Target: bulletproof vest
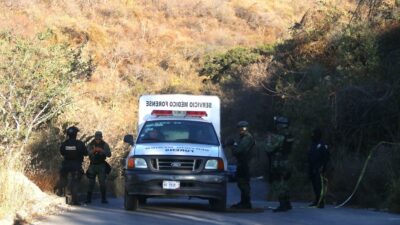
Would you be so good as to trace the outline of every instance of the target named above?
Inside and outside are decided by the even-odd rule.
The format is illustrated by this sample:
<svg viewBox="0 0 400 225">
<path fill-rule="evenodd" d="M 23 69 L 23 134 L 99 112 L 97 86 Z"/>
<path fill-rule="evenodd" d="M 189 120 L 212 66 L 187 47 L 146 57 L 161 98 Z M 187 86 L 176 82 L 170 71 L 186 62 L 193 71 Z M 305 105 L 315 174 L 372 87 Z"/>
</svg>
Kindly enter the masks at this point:
<svg viewBox="0 0 400 225">
<path fill-rule="evenodd" d="M 82 154 L 81 150 L 79 149 L 78 142 L 75 140 L 67 140 L 69 141 L 65 142 L 64 150 L 65 150 L 64 158 L 67 160 L 82 160 L 83 157 Z"/>
<path fill-rule="evenodd" d="M 97 164 L 105 162 L 106 158 L 106 155 L 104 154 L 100 154 L 97 153 L 90 155 L 90 162 L 94 164 Z M 94 141 L 92 144 L 93 148 L 94 151 L 96 148 L 100 148 L 104 150 L 105 143 L 103 142 L 105 141 L 102 141 L 98 144 L 97 145 Z"/>
</svg>

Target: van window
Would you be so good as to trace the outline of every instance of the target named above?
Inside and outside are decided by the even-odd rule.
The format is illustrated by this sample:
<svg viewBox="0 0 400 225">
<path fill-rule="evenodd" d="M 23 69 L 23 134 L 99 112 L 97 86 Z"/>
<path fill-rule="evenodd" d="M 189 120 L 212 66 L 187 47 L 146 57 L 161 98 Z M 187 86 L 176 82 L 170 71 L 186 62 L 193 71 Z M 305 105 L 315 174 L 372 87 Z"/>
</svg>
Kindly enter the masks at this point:
<svg viewBox="0 0 400 225">
<path fill-rule="evenodd" d="M 220 145 L 215 131 L 211 123 L 191 121 L 147 121 L 144 125 L 140 133 L 138 138 L 137 143 L 146 143 L 167 142 L 171 142 L 192 143 L 214 145 Z"/>
</svg>

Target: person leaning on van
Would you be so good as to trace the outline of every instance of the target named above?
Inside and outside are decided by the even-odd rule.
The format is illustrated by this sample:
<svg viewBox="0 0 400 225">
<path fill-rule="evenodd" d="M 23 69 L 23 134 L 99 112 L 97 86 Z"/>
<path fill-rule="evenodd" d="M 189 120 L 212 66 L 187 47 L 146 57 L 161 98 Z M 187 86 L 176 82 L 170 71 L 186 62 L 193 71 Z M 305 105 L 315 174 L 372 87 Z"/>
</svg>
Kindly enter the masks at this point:
<svg viewBox="0 0 400 225">
<path fill-rule="evenodd" d="M 110 165 L 106 162 L 106 158 L 111 156 L 111 151 L 109 146 L 103 139 L 102 132 L 96 130 L 95 134 L 95 138 L 88 146 L 88 151 L 90 162 L 90 164 L 86 174 L 89 179 L 89 185 L 87 195 L 86 203 L 91 203 L 92 195 L 95 183 L 96 176 L 97 175 L 100 188 L 102 200 L 100 201 L 103 203 L 108 203 L 106 196 L 106 176 L 110 170 Z"/>
</svg>

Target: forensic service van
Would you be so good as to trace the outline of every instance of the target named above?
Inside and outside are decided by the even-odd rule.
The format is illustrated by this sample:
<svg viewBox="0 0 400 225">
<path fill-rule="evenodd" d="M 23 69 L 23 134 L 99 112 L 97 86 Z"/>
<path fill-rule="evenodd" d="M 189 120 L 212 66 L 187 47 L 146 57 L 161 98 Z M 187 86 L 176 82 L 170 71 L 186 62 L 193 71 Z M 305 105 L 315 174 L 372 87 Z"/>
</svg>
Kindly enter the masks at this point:
<svg viewBox="0 0 400 225">
<path fill-rule="evenodd" d="M 126 210 L 136 210 L 140 204 L 145 204 L 147 198 L 158 197 L 174 197 L 178 196 L 195 197 L 209 200 L 210 205 L 214 210 L 224 211 L 226 207 L 227 193 L 226 187 L 227 183 L 227 161 L 220 140 L 220 99 L 216 96 L 203 96 L 173 94 L 169 95 L 147 95 L 139 97 L 138 130 L 136 139 L 131 135 L 126 135 L 123 140 L 132 146 L 126 161 L 124 170 L 125 184 L 124 206 Z"/>
</svg>

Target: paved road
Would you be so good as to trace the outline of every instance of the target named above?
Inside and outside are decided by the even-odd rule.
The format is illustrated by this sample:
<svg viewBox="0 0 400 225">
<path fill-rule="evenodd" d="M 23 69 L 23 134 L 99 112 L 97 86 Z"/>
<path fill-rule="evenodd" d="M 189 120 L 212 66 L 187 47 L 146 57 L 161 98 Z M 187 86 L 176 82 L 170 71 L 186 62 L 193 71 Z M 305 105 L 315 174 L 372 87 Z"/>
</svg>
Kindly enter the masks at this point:
<svg viewBox="0 0 400 225">
<path fill-rule="evenodd" d="M 140 224 L 157 225 L 155 224 L 176 225 L 186 224 L 195 225 L 205 225 L 209 224 L 218 225 L 236 224 L 251 225 L 346 225 L 400 225 L 400 215 L 364 210 L 344 208 L 338 209 L 328 206 L 324 209 L 313 209 L 307 208 L 305 203 L 294 203 L 294 209 L 286 213 L 273 213 L 267 207 L 275 207 L 278 203 L 262 201 L 264 200 L 266 192 L 263 180 L 252 181 L 252 192 L 253 206 L 267 209 L 263 212 L 241 213 L 228 212 L 220 213 L 211 211 L 208 207 L 208 201 L 196 199 L 189 200 L 184 198 L 172 199 L 149 199 L 147 204 L 143 206 L 136 212 L 123 210 L 123 198 L 118 198 L 110 199 L 110 204 L 106 205 L 100 204 L 99 200 L 95 200 L 93 204 L 86 206 L 74 207 L 72 211 L 66 212 L 57 216 L 51 216 L 42 221 L 38 222 L 39 225 L 65 225 L 96 224 L 101 225 L 134 224 Z M 239 192 L 234 183 L 230 183 L 228 187 L 228 203 L 231 204 L 238 201 Z"/>
</svg>

